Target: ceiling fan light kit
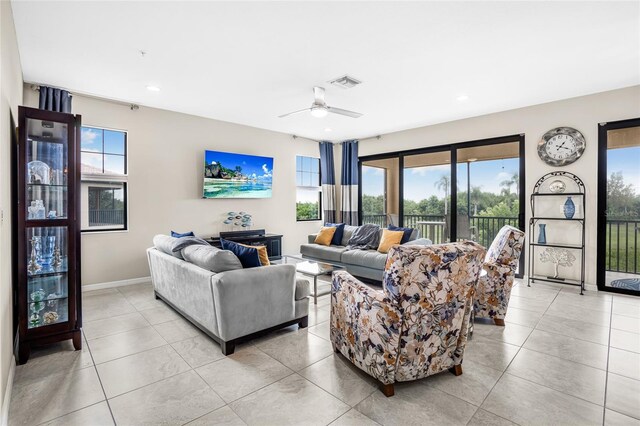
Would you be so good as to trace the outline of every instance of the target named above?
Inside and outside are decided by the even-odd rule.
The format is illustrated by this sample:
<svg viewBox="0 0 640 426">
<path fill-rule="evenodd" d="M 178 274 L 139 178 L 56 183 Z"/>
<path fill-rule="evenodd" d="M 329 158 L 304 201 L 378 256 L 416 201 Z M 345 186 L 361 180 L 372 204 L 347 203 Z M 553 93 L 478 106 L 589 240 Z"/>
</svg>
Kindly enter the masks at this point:
<svg viewBox="0 0 640 426">
<path fill-rule="evenodd" d="M 313 88 L 314 96 L 314 101 L 309 109 L 308 108 L 280 115 L 279 118 L 283 118 L 295 114 L 302 112 L 309 111 L 311 115 L 317 118 L 323 118 L 329 113 L 330 113 L 356 118 L 357 118 L 363 115 L 357 112 L 347 110 L 339 108 L 328 106 L 325 101 L 325 89 L 321 87 L 317 86 Z"/>
</svg>

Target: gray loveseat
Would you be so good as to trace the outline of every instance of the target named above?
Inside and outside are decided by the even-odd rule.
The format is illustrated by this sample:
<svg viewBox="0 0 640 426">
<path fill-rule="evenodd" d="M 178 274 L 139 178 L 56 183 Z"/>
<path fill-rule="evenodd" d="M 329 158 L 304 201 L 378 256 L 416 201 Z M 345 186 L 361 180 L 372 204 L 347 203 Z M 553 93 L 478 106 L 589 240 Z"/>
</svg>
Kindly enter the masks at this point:
<svg viewBox="0 0 640 426">
<path fill-rule="evenodd" d="M 298 324 L 301 329 L 308 326 L 308 296 L 310 292 L 307 280 L 296 281 L 295 265 L 275 265 L 244 269 L 240 268 L 228 270 L 233 264 L 233 253 L 210 247 L 189 247 L 191 255 L 198 250 L 202 259 L 202 252 L 209 252 L 208 256 L 215 255 L 224 252 L 220 257 L 226 257 L 225 261 L 209 262 L 213 269 L 224 270 L 220 272 L 212 271 L 185 260 L 180 252 L 173 253 L 155 242 L 157 237 L 153 239 L 156 246 L 147 250 L 149 265 L 156 298 L 160 298 L 221 345 L 222 352 L 226 355 L 233 354 L 237 341 L 247 339 L 281 327 Z M 162 236 L 165 240 L 172 237 Z"/>
<path fill-rule="evenodd" d="M 383 274 L 387 257 L 387 253 L 381 253 L 375 250 L 348 250 L 346 247 L 349 240 L 357 227 L 346 225 L 344 229 L 341 245 L 331 245 L 327 246 L 314 243 L 317 234 L 312 234 L 308 235 L 308 243 L 300 245 L 300 252 L 303 257 L 312 260 L 324 262 L 342 266 L 352 275 L 378 281 L 382 281 Z M 415 244 L 420 244 L 427 245 L 432 243 L 427 239 L 418 239 L 419 233 L 415 228 L 406 245 Z"/>
</svg>

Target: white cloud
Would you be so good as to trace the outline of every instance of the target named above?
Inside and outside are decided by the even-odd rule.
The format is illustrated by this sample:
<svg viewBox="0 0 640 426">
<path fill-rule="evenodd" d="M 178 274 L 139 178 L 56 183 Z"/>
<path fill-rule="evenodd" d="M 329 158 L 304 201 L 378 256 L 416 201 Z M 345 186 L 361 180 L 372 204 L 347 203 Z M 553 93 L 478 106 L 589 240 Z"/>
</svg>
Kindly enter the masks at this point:
<svg viewBox="0 0 640 426">
<path fill-rule="evenodd" d="M 88 128 L 83 128 L 81 134 L 82 150 L 87 151 L 93 151 L 100 152 L 102 147 L 91 147 L 96 141 L 97 136 L 98 138 L 98 133 L 93 130 L 94 129 Z"/>
<path fill-rule="evenodd" d="M 273 177 L 271 172 L 268 168 L 266 164 L 263 164 L 262 167 L 262 169 L 264 173 L 262 177 L 267 178 Z"/>
</svg>

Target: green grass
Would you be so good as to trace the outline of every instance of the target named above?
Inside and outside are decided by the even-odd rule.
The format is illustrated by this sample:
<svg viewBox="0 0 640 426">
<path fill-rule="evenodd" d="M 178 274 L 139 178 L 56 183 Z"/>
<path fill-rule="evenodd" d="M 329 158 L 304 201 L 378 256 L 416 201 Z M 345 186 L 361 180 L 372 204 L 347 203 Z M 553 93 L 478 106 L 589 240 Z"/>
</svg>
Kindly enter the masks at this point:
<svg viewBox="0 0 640 426">
<path fill-rule="evenodd" d="M 640 232 L 636 230 L 634 222 L 627 222 L 628 227 L 623 223 L 618 224 L 614 222 L 607 226 L 607 231 L 605 244 L 606 248 L 606 270 L 634 273 L 640 271 L 640 240 Z"/>
</svg>

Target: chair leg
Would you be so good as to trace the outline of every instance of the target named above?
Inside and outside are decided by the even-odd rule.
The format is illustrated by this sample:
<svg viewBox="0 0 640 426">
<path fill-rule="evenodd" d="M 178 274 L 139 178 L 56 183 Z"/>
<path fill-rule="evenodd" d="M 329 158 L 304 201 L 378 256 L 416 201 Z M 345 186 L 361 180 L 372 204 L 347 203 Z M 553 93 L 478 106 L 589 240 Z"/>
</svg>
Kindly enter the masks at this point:
<svg viewBox="0 0 640 426">
<path fill-rule="evenodd" d="M 450 372 L 456 376 L 460 376 L 463 373 L 461 364 L 457 364 L 459 365 L 455 365 L 449 369 Z"/>
<path fill-rule="evenodd" d="M 395 396 L 394 395 L 394 385 L 392 384 L 382 384 L 381 386 L 381 390 L 383 394 L 387 397 Z"/>
<path fill-rule="evenodd" d="M 505 326 L 505 324 L 504 319 L 494 318 L 493 320 L 495 324 L 495 325 L 500 326 Z"/>
</svg>

